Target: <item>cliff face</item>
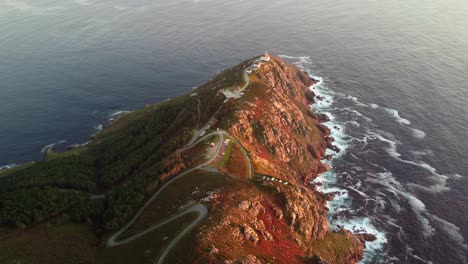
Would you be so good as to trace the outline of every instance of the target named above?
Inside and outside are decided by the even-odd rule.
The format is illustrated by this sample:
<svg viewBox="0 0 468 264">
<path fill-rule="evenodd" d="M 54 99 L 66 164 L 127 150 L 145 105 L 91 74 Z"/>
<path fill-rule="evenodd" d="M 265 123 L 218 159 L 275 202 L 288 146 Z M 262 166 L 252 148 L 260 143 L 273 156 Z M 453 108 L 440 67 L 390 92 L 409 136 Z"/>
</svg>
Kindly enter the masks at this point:
<svg viewBox="0 0 468 264">
<path fill-rule="evenodd" d="M 318 116 L 310 110 L 308 98 L 313 98 L 313 93 L 307 88 L 316 82 L 296 67 L 285 62 L 279 58 L 275 58 L 258 69 L 252 79 L 251 88 L 246 92 L 244 100 L 236 113 L 236 121 L 228 130 L 247 144 L 245 148 L 249 149 L 256 166 L 257 172 L 280 177 L 297 183 L 301 182 L 305 183 L 324 171 L 326 166 L 320 162 L 324 155 L 326 146 L 326 139 L 330 133 L 328 129 L 320 123 Z"/>
<path fill-rule="evenodd" d="M 0 246 L 10 252 L 28 252 L 22 256 L 8 254 L 7 263 L 61 263 L 70 257 L 84 263 L 154 263 L 160 260 L 169 263 L 357 263 L 362 257 L 365 244 L 372 236 L 352 234 L 345 230 L 333 231 L 328 222 L 326 202 L 332 196 L 318 192 L 308 182 L 330 168 L 322 162 L 327 147 L 336 150 L 328 128 L 320 123 L 328 118 L 311 111 L 309 105 L 314 103 L 315 95 L 308 88 L 316 82 L 298 68 L 278 58 L 263 58 L 260 66 L 256 57 L 221 72 L 213 79 L 187 94 L 155 104 L 122 116 L 87 145 L 75 148 L 63 153 L 49 151 L 46 161 L 9 171 L 0 178 L 0 225 L 7 223 L 28 229 L 8 233 L 0 239 Z M 63 236 L 47 235 L 49 228 L 67 228 L 67 234 Z M 191 217 L 193 212 L 198 212 L 201 217 L 207 216 L 199 226 Z M 69 229 L 71 218 L 81 229 Z M 187 231 L 187 237 L 178 241 L 177 235 Z M 53 251 L 42 250 L 43 246 L 53 244 Z M 107 237 L 106 248 L 98 241 Z M 167 253 L 168 259 L 160 259 Z"/>
<path fill-rule="evenodd" d="M 293 65 L 287 63 L 279 58 L 273 58 L 250 75 L 250 84 L 242 98 L 230 101 L 229 106 L 219 114 L 230 121 L 223 128 L 239 140 L 248 152 L 257 175 L 257 185 L 232 186 L 226 189 L 213 210 L 215 221 L 209 221 L 201 230 L 197 237 L 201 252 L 208 247 L 209 254 L 200 254 L 200 263 L 208 262 L 241 263 L 357 263 L 362 257 L 366 239 L 354 235 L 344 230 L 332 232 L 328 224 L 326 203 L 328 196 L 318 192 L 308 182 L 330 168 L 322 162 L 327 147 L 333 148 L 329 129 L 320 123 L 327 117 L 318 115 L 310 110 L 309 104 L 313 103 L 315 95 L 308 89 L 316 81 Z"/>
</svg>

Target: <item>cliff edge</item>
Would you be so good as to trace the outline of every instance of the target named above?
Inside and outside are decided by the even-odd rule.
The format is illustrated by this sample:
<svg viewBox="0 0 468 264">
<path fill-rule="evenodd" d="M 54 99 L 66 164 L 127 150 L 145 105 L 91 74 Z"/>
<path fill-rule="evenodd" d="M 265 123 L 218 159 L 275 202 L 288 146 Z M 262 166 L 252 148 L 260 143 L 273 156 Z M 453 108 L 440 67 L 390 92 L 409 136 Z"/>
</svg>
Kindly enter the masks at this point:
<svg viewBox="0 0 468 264">
<path fill-rule="evenodd" d="M 366 240 L 373 240 L 372 235 L 357 235 L 342 229 L 331 228 L 327 219 L 328 211 L 326 204 L 333 196 L 318 192 L 310 181 L 331 168 L 324 162 L 326 148 L 338 151 L 327 127 L 322 124 L 328 117 L 313 112 L 310 106 L 317 99 L 310 87 L 317 82 L 298 68 L 277 57 L 266 54 L 245 61 L 235 67 L 219 72 L 213 79 L 184 95 L 114 117 L 112 122 L 85 144 L 72 146 L 63 153 L 48 147 L 44 160 L 0 171 L 0 257 L 0 263 L 65 263 L 70 259 L 85 263 L 250 263 L 357 263 L 362 259 Z"/>
<path fill-rule="evenodd" d="M 345 230 L 332 231 L 328 223 L 326 203 L 330 196 L 316 191 L 309 182 L 322 173 L 330 169 L 323 161 L 327 147 L 339 152 L 333 144 L 329 129 L 320 122 L 327 118 L 312 112 L 310 105 L 314 103 L 315 95 L 309 88 L 317 82 L 295 66 L 277 57 L 259 62 L 253 61 L 257 68 L 249 73 L 250 84 L 240 98 L 230 99 L 217 117 L 218 122 L 213 125 L 226 130 L 241 143 L 248 153 L 253 165 L 255 184 L 246 184 L 225 189 L 217 199 L 216 206 L 211 207 L 214 221 L 208 220 L 197 236 L 197 243 L 200 248 L 199 252 L 204 252 L 204 248 L 215 249 L 216 254 L 200 254 L 201 262 L 248 263 L 358 263 L 362 258 L 365 245 L 365 236 L 354 235 Z"/>
</svg>

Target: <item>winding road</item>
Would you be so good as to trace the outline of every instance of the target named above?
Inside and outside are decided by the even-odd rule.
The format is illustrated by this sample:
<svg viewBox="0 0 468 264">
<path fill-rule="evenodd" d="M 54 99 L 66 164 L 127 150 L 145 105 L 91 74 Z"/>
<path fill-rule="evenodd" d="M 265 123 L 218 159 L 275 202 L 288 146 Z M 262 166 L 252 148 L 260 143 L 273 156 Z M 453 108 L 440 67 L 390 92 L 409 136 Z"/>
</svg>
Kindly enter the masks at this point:
<svg viewBox="0 0 468 264">
<path fill-rule="evenodd" d="M 208 210 L 206 206 L 200 203 L 197 204 L 167 219 L 125 239 L 119 240 L 117 239 L 134 224 L 145 210 L 159 195 L 163 191 L 171 184 L 182 177 L 198 169 L 201 169 L 214 161 L 218 155 L 223 144 L 224 136 L 231 138 L 235 143 L 239 145 L 248 162 L 249 178 L 253 177 L 253 171 L 251 161 L 246 150 L 238 140 L 233 137 L 226 131 L 222 130 L 213 132 L 200 137 L 211 125 L 214 118 L 224 105 L 224 102 L 208 121 L 205 125 L 196 131 L 188 143 L 181 149 L 182 151 L 191 148 L 200 142 L 214 135 L 217 135 L 219 139 L 214 153 L 212 157 L 203 163 L 197 166 L 183 172 L 174 177 L 159 188 L 139 210 L 127 224 L 111 236 L 109 238 L 106 243 L 106 247 L 112 247 L 127 244 L 179 218 L 189 214 L 196 213 L 198 214 L 197 218 L 187 226 L 170 242 L 159 258 L 157 264 L 162 264 L 171 250 L 187 233 L 201 222 L 208 215 Z M 244 78 L 246 82 L 240 90 L 241 92 L 247 88 L 250 83 L 250 79 L 246 70 L 244 70 Z M 198 99 L 197 107 L 198 115 L 198 120 L 200 120 L 201 113 L 199 108 L 200 104 L 200 100 Z M 96 196 L 95 199 L 99 197 L 100 196 Z"/>
<path fill-rule="evenodd" d="M 154 226 L 150 227 L 146 230 L 124 240 L 118 241 L 117 242 L 117 238 L 135 223 L 146 208 L 158 197 L 161 192 L 165 189 L 172 183 L 185 175 L 186 175 L 211 163 L 218 155 L 222 145 L 223 138 L 223 134 L 219 132 L 214 132 L 205 136 L 194 144 L 216 133 L 220 138 L 218 142 L 216 150 L 213 156 L 207 161 L 197 166 L 187 170 L 177 175 L 160 187 L 158 191 L 154 193 L 152 197 L 147 201 L 127 224 L 109 238 L 106 244 L 109 247 L 125 244 L 144 234 L 141 233 L 147 233 L 149 229 L 155 229 L 155 226 Z M 191 209 L 189 207 L 186 211 Z M 170 222 L 169 220 L 164 223 Z M 200 210 L 199 213 L 203 213 Z M 156 225 L 156 226 L 160 226 L 160 224 Z M 182 211 L 179 215 L 183 213 Z"/>
</svg>

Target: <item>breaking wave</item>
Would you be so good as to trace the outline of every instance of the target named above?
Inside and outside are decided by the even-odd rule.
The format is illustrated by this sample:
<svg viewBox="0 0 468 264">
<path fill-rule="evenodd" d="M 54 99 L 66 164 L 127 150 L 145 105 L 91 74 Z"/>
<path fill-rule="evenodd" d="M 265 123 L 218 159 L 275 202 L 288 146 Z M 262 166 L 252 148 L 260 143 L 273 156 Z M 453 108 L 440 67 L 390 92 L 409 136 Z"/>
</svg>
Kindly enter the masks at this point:
<svg viewBox="0 0 468 264">
<path fill-rule="evenodd" d="M 130 113 L 131 113 L 131 111 L 123 110 L 117 110 L 110 114 L 109 122 L 110 121 L 114 121 L 119 117 L 125 114 Z"/>
<path fill-rule="evenodd" d="M 13 163 L 11 164 L 1 165 L 0 168 L 0 170 L 4 170 L 13 168 L 17 166 L 17 165 Z"/>
<path fill-rule="evenodd" d="M 41 149 L 41 153 L 45 153 L 48 150 L 60 144 L 64 144 L 68 141 L 64 140 L 60 140 L 60 141 L 50 144 L 49 144 L 45 146 Z"/>
<path fill-rule="evenodd" d="M 330 128 L 335 145 L 341 150 L 338 154 L 327 148 L 326 155 L 335 155 L 331 161 L 323 161 L 331 165 L 331 170 L 319 176 L 313 183 L 319 191 L 335 194 L 333 200 L 328 203 L 329 211 L 329 219 L 331 226 L 341 226 L 355 233 L 370 233 L 376 236 L 377 240 L 366 244 L 365 257 L 361 263 L 397 263 L 403 259 L 426 263 L 431 263 L 413 249 L 419 246 L 411 243 L 416 239 L 412 233 L 414 228 L 406 225 L 407 217 L 418 222 L 417 228 L 422 236 L 429 239 L 442 232 L 462 250 L 466 252 L 468 247 L 459 227 L 430 212 L 424 203 L 415 193 L 420 192 L 434 194 L 449 191 L 448 181 L 462 178 L 457 174 L 442 174 L 428 163 L 422 160 L 425 156 L 433 156 L 431 149 L 417 150 L 409 150 L 409 155 L 400 153 L 398 148 L 403 144 L 392 133 L 382 130 L 367 113 L 371 113 L 379 119 L 391 118 L 401 126 L 402 131 L 407 131 L 406 135 L 422 140 L 427 136 L 425 132 L 412 126 L 408 119 L 402 118 L 398 110 L 380 106 L 374 103 L 366 103 L 355 97 L 331 90 L 323 78 L 313 74 L 310 69 L 312 65 L 309 56 L 296 57 L 280 55 L 305 71 L 318 82 L 310 88 L 318 98 L 312 108 L 315 112 L 328 115 L 330 121 L 323 123 Z M 388 164 L 396 168 L 407 168 L 412 171 L 417 171 L 414 176 L 404 182 L 397 179 L 396 175 L 386 168 Z"/>
<path fill-rule="evenodd" d="M 349 195 L 349 190 L 337 183 L 339 172 L 334 169 L 334 162 L 344 156 L 350 145 L 352 138 L 346 134 L 346 125 L 335 117 L 343 110 L 363 118 L 370 122 L 371 119 L 363 115 L 359 111 L 350 108 L 342 109 L 332 108 L 335 102 L 336 94 L 327 87 L 322 77 L 314 75 L 306 65 L 311 62 L 309 57 L 297 57 L 298 61 L 293 62 L 309 74 L 311 78 L 319 81 L 310 88 L 320 100 L 316 100 L 316 103 L 311 106 L 315 113 L 326 114 L 330 120 L 324 123 L 331 131 L 331 136 L 335 139 L 334 143 L 340 150 L 337 154 L 333 150 L 327 149 L 325 154 L 335 156 L 331 161 L 326 161 L 332 169 L 316 178 L 313 182 L 319 191 L 326 193 L 334 193 L 334 199 L 328 203 L 329 211 L 329 220 L 331 226 L 342 227 L 355 233 L 367 233 L 375 235 L 377 239 L 375 241 L 366 243 L 366 249 L 364 263 L 370 263 L 375 255 L 381 255 L 387 242 L 386 234 L 377 228 L 372 218 L 357 214 L 353 204 L 353 198 Z M 365 193 L 355 189 L 351 189 L 362 196 L 367 197 Z M 359 104 L 358 98 L 353 97 L 347 97 Z M 283 58 L 294 59 L 294 57 L 282 55 Z M 359 126 L 359 122 L 353 122 L 354 126 Z"/>
</svg>

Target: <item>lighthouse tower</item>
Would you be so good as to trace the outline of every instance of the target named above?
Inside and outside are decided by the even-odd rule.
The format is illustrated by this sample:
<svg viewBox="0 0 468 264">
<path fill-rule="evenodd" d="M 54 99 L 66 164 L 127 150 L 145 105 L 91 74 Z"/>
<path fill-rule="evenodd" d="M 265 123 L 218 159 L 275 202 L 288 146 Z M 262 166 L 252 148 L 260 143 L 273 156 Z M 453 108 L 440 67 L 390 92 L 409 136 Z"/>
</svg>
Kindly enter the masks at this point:
<svg viewBox="0 0 468 264">
<path fill-rule="evenodd" d="M 269 53 L 266 51 L 263 57 L 264 57 L 265 61 L 270 61 L 271 58 Z"/>
</svg>

